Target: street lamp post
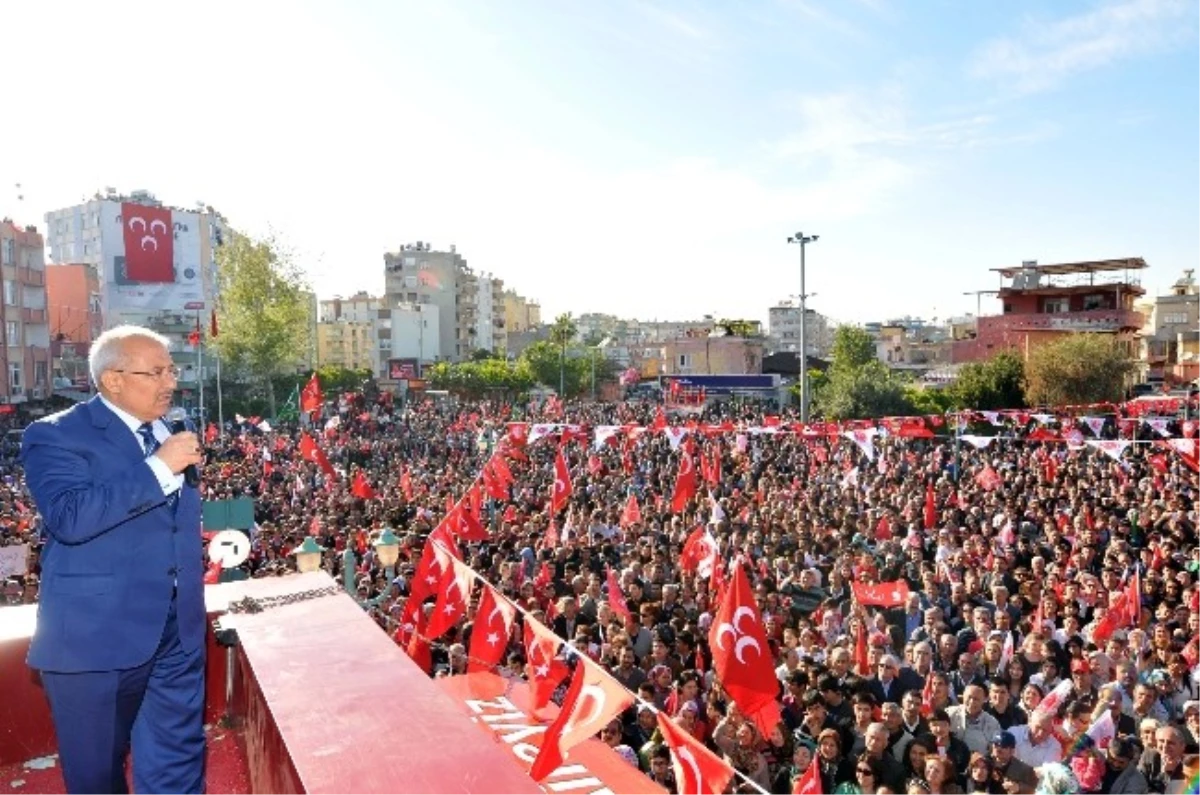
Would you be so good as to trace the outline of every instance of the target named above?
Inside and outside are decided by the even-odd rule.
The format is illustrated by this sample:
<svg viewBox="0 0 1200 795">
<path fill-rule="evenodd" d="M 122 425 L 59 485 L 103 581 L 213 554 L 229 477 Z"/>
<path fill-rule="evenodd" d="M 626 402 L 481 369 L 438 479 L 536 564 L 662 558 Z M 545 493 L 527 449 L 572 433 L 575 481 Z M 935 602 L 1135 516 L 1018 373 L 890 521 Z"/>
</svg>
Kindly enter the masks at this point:
<svg viewBox="0 0 1200 795">
<path fill-rule="evenodd" d="M 386 600 L 391 594 L 394 587 L 395 567 L 398 561 L 400 540 L 392 533 L 391 529 L 385 527 L 379 537 L 373 544 L 376 551 L 378 561 L 384 568 L 387 585 L 381 593 L 374 598 L 359 598 L 356 580 L 357 557 L 349 542 L 343 554 L 343 589 L 365 609 L 373 609 Z"/>
<path fill-rule="evenodd" d="M 800 359 L 801 423 L 808 423 L 810 398 L 808 382 L 806 331 L 807 324 L 806 303 L 806 267 L 805 252 L 807 244 L 816 242 L 820 235 L 813 235 L 805 236 L 802 232 L 798 232 L 793 236 L 787 239 L 788 244 L 800 244 L 800 292 L 799 296 L 800 308 L 800 342 L 801 354 Z"/>
</svg>

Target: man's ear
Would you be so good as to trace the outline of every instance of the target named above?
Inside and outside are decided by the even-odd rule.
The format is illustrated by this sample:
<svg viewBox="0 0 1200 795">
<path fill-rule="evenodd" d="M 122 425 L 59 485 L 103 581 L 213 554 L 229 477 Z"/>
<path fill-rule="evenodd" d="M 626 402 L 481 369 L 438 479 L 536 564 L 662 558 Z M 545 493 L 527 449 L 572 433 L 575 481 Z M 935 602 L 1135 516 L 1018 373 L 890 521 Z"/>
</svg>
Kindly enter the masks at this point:
<svg viewBox="0 0 1200 795">
<path fill-rule="evenodd" d="M 111 370 L 105 370 L 100 376 L 98 387 L 108 394 L 119 394 L 120 390 L 120 374 Z"/>
</svg>

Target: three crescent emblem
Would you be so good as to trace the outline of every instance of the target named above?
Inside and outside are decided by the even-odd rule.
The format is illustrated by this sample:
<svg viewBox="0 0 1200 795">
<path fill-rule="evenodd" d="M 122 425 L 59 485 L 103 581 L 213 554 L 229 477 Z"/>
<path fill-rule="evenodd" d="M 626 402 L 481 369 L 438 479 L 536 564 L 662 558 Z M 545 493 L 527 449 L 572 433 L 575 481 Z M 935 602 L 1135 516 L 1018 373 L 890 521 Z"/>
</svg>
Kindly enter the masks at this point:
<svg viewBox="0 0 1200 795">
<path fill-rule="evenodd" d="M 162 233 L 163 235 L 167 234 L 168 229 L 166 224 L 160 219 L 156 219 L 151 222 L 150 227 L 150 232 L 154 235 L 156 227 L 161 227 Z"/>
<path fill-rule="evenodd" d="M 157 251 L 158 247 L 158 242 L 153 236 L 147 235 L 142 237 L 141 242 L 141 248 L 146 251 L 148 247 L 152 247 L 153 250 Z"/>
<path fill-rule="evenodd" d="M 747 648 L 753 647 L 757 655 L 761 656 L 762 650 L 757 639 L 750 636 L 739 626 L 743 617 L 749 618 L 751 625 L 756 624 L 752 609 L 746 606 L 739 606 L 735 611 L 730 622 L 724 622 L 719 625 L 716 637 L 716 645 L 722 652 L 726 650 L 725 637 L 727 633 L 733 637 L 734 650 L 735 656 L 739 663 L 745 664 L 744 654 Z"/>
<path fill-rule="evenodd" d="M 136 216 L 129 219 L 128 224 L 129 228 L 136 231 L 136 225 L 140 224 L 142 233 L 146 231 L 147 227 L 145 219 L 139 216 Z"/>
<path fill-rule="evenodd" d="M 562 736 L 568 736 L 581 725 L 586 727 L 598 720 L 602 716 L 606 701 L 606 694 L 601 687 L 591 684 L 584 684 L 572 711 L 563 726 Z"/>
</svg>

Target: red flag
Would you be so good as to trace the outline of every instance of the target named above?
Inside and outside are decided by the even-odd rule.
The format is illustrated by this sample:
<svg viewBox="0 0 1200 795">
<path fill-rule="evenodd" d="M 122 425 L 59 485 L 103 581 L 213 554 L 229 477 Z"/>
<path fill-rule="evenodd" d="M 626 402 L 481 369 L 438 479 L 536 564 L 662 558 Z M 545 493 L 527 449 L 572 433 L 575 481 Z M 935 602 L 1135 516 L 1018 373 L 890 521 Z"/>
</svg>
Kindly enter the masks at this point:
<svg viewBox="0 0 1200 795">
<path fill-rule="evenodd" d="M 484 582 L 470 641 L 470 658 L 468 662 L 468 673 L 483 671 L 491 671 L 502 663 L 516 614 L 516 608 L 506 599 L 498 594 L 490 584 Z"/>
<path fill-rule="evenodd" d="M 543 561 L 534 580 L 535 589 L 542 590 L 551 583 L 553 578 L 548 561 Z"/>
<path fill-rule="evenodd" d="M 449 630 L 465 615 L 470 598 L 473 582 L 471 571 L 467 566 L 451 556 L 447 551 L 440 547 L 435 547 L 435 553 L 439 558 L 440 567 L 444 573 L 439 586 L 436 605 L 429 621 L 427 636 L 429 640 L 436 640 Z"/>
<path fill-rule="evenodd" d="M 990 491 L 1000 487 L 1002 481 L 999 475 L 990 465 L 986 465 L 975 477 L 976 483 L 986 491 Z"/>
<path fill-rule="evenodd" d="M 728 765 L 688 732 L 679 727 L 662 711 L 658 711 L 657 718 L 660 732 L 671 753 L 676 783 L 676 791 L 681 795 L 719 795 L 725 791 L 734 773 Z"/>
<path fill-rule="evenodd" d="M 420 605 L 426 598 L 437 593 L 439 586 L 446 574 L 442 566 L 442 561 L 436 553 L 438 543 L 444 544 L 454 557 L 459 557 L 459 551 L 448 531 L 440 525 L 430 535 L 427 539 L 410 584 L 410 594 L 408 603 Z"/>
<path fill-rule="evenodd" d="M 306 432 L 302 432 L 299 444 L 299 452 L 302 459 L 316 463 L 331 478 L 336 478 L 336 472 L 322 450 L 316 444 L 313 440 Z"/>
<path fill-rule="evenodd" d="M 931 530 L 935 528 L 937 523 L 936 496 L 934 488 L 932 483 L 928 483 L 926 490 L 924 512 L 924 526 L 926 530 Z"/>
<path fill-rule="evenodd" d="M 207 568 L 203 578 L 203 584 L 215 584 L 219 582 L 219 577 L 223 567 L 220 561 L 211 562 Z"/>
<path fill-rule="evenodd" d="M 424 610 L 418 608 L 415 624 L 406 649 L 408 656 L 424 671 L 428 674 L 432 672 L 432 650 L 429 641 L 425 635 L 427 620 Z"/>
<path fill-rule="evenodd" d="M 560 446 L 557 453 L 554 466 L 555 474 L 551 497 L 551 514 L 556 514 L 566 505 L 572 493 L 572 487 L 569 470 L 564 452 Z"/>
<path fill-rule="evenodd" d="M 600 475 L 603 471 L 604 467 L 601 458 L 597 455 L 593 454 L 588 456 L 587 468 L 589 473 L 593 475 Z"/>
<path fill-rule="evenodd" d="M 926 675 L 921 697 L 922 699 L 920 711 L 927 719 L 934 709 L 933 697 L 934 693 L 933 688 L 933 669 Z"/>
<path fill-rule="evenodd" d="M 1135 566 L 1126 588 L 1126 607 L 1129 623 L 1134 627 L 1140 627 L 1142 615 L 1140 573 Z"/>
<path fill-rule="evenodd" d="M 546 778 L 565 761 L 567 752 L 576 745 L 594 736 L 614 718 L 619 715 L 633 703 L 633 695 L 600 667 L 586 658 L 580 657 L 560 712 L 545 732 L 540 750 L 531 767 L 529 774 L 532 779 L 540 782 Z"/>
<path fill-rule="evenodd" d="M 407 468 L 402 473 L 400 480 L 400 487 L 403 495 L 406 501 L 411 502 L 413 499 L 413 487 L 410 473 Z"/>
<path fill-rule="evenodd" d="M 680 463 L 677 477 L 672 496 L 671 508 L 674 513 L 682 513 L 686 507 L 687 503 L 696 495 L 698 487 L 697 479 L 691 454 L 687 449 L 680 447 Z"/>
<path fill-rule="evenodd" d="M 822 795 L 823 791 L 821 778 L 817 755 L 814 754 L 804 774 L 794 782 L 792 790 L 793 795 Z"/>
<path fill-rule="evenodd" d="M 377 495 L 367 480 L 362 470 L 357 471 L 352 485 L 351 492 L 354 496 L 364 500 L 372 499 Z"/>
<path fill-rule="evenodd" d="M 490 460 L 484 467 L 482 473 L 482 481 L 484 489 L 492 499 L 503 501 L 508 498 L 507 486 L 501 479 L 496 471 L 493 460 Z"/>
<path fill-rule="evenodd" d="M 872 605 L 886 607 L 902 606 L 906 601 L 910 592 L 907 582 L 903 580 L 896 581 L 871 584 L 855 582 L 851 584 L 854 598 L 859 604 L 865 606 Z"/>
<path fill-rule="evenodd" d="M 500 481 L 506 487 L 515 481 L 510 468 L 502 455 L 494 455 L 490 460 L 494 473 Z"/>
<path fill-rule="evenodd" d="M 324 398 L 317 373 L 315 371 L 301 392 L 300 399 L 300 409 L 304 412 L 312 412 L 320 410 L 324 402 Z"/>
<path fill-rule="evenodd" d="M 188 338 L 189 345 L 195 347 L 200 345 L 201 339 L 201 332 L 199 326 L 199 321 L 197 318 L 197 325 L 196 329 L 189 333 Z"/>
<path fill-rule="evenodd" d="M 681 552 L 680 565 L 683 571 L 695 571 L 702 577 L 710 577 L 717 558 L 717 549 L 716 542 L 706 526 L 698 526 L 689 536 Z"/>
<path fill-rule="evenodd" d="M 732 581 L 716 613 L 710 630 L 709 643 L 713 658 L 713 668 L 719 681 L 744 714 L 755 722 L 763 736 L 769 736 L 782 716 L 776 697 L 778 683 L 760 614 L 743 567 L 739 566 L 734 569 Z"/>
<path fill-rule="evenodd" d="M 863 677 L 869 677 L 871 673 L 870 669 L 869 656 L 867 645 L 867 631 L 864 623 L 860 620 L 857 626 L 855 641 L 855 658 L 856 670 L 859 675 Z"/>
<path fill-rule="evenodd" d="M 608 591 L 608 601 L 613 613 L 624 619 L 630 619 L 631 615 L 617 577 L 611 567 L 607 567 L 607 572 L 606 576 Z"/>
<path fill-rule="evenodd" d="M 220 431 L 214 423 L 209 423 L 205 431 L 205 443 L 209 445 L 213 444 L 217 439 Z"/>
<path fill-rule="evenodd" d="M 120 275 L 125 281 L 149 283 L 175 283 L 173 247 L 174 241 L 174 228 L 171 209 L 127 203 L 122 203 L 121 212 L 124 252 L 124 272 Z"/>
<path fill-rule="evenodd" d="M 628 498 L 620 519 L 620 528 L 625 529 L 641 521 L 640 508 L 635 494 L 631 493 Z"/>
<path fill-rule="evenodd" d="M 481 494 L 479 481 L 475 481 L 468 490 L 465 498 L 466 508 L 467 511 L 476 524 L 482 524 L 482 511 L 483 499 Z"/>
<path fill-rule="evenodd" d="M 210 327 L 210 337 L 214 339 L 218 336 L 218 322 L 215 307 L 211 310 Z"/>
<path fill-rule="evenodd" d="M 569 672 L 565 662 L 558 654 L 558 649 L 561 642 L 551 631 L 531 616 L 525 616 L 524 621 L 524 641 L 526 653 L 527 671 L 534 712 L 541 710 L 549 703 L 554 691 Z"/>
</svg>

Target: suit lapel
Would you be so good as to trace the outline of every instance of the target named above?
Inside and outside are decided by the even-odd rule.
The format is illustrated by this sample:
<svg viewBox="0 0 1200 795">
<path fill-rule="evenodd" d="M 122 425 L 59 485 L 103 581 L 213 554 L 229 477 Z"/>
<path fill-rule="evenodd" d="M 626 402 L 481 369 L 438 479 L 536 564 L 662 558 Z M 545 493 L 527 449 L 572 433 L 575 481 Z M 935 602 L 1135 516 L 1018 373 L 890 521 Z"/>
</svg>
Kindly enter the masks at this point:
<svg viewBox="0 0 1200 795">
<path fill-rule="evenodd" d="M 124 457 L 141 459 L 145 458 L 144 449 L 139 442 L 137 437 L 104 403 L 98 395 L 89 400 L 88 405 L 94 427 L 103 430 L 106 438 Z"/>
</svg>

